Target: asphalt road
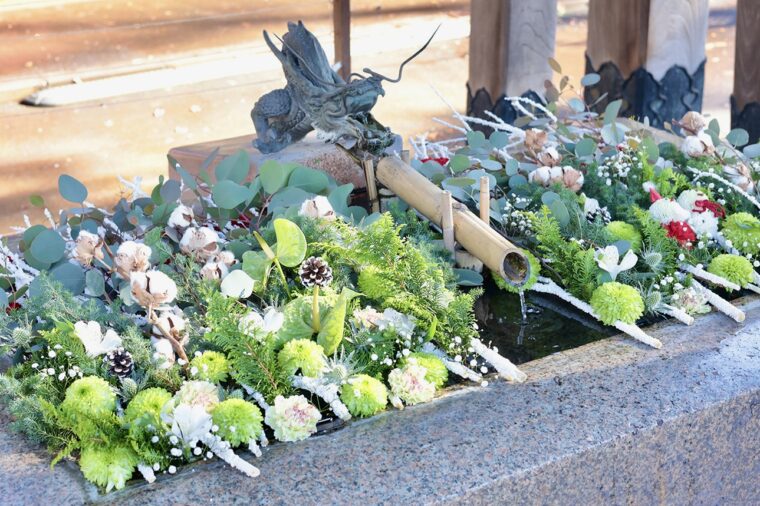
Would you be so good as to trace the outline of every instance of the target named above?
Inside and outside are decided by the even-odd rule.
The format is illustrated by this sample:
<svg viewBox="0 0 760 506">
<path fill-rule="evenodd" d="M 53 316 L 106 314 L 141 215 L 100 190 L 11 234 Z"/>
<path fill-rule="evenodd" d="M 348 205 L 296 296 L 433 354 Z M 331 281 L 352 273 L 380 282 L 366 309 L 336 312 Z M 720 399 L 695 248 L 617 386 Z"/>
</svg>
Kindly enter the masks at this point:
<svg viewBox="0 0 760 506">
<path fill-rule="evenodd" d="M 284 83 L 276 64 L 267 70 L 214 80 L 200 75 L 198 83 L 58 107 L 43 108 L 20 105 L 18 100 L 30 91 L 29 84 L 41 80 L 76 79 L 78 75 L 109 74 L 136 65 L 159 65 L 179 59 L 200 58 L 206 61 L 234 54 L 265 53 L 261 29 L 284 32 L 287 19 L 301 19 L 324 40 L 331 40 L 330 2 L 324 0 L 305 2 L 287 1 L 161 0 L 101 1 L 71 0 L 22 11 L 5 9 L 0 2 L 0 106 L 0 234 L 21 223 L 26 212 L 33 223 L 44 219 L 41 211 L 29 206 L 28 195 L 41 194 L 52 210 L 63 204 L 57 197 L 56 180 L 61 172 L 76 176 L 89 185 L 92 201 L 103 205 L 115 201 L 121 189 L 116 176 L 144 178 L 143 188 L 147 191 L 166 170 L 165 155 L 169 147 L 253 133 L 249 112 L 258 96 Z M 456 108 L 464 109 L 467 74 L 468 2 L 457 0 L 423 1 L 407 0 L 353 1 L 354 69 L 369 66 L 383 73 L 395 74 L 398 63 L 414 50 L 440 22 L 442 35 L 404 73 L 402 83 L 386 85 L 387 96 L 381 98 L 375 110 L 377 117 L 404 137 L 441 129 L 431 118 L 449 116 L 449 108 L 432 90 L 432 86 Z M 713 13 L 709 38 L 705 109 L 727 126 L 733 67 L 733 12 L 730 7 Z M 584 16 L 569 16 L 558 25 L 557 58 L 566 73 L 579 79 L 583 72 L 586 26 Z M 578 1 L 560 3 L 575 7 Z"/>
</svg>

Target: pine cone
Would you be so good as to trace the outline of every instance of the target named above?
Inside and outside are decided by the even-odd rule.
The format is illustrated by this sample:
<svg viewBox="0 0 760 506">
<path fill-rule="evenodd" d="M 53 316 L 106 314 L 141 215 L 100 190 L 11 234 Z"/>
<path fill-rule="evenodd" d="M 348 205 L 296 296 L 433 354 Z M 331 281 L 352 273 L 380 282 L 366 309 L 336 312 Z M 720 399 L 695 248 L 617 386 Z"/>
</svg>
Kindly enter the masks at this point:
<svg viewBox="0 0 760 506">
<path fill-rule="evenodd" d="M 601 218 L 602 223 L 606 225 L 611 221 L 611 217 L 609 212 L 606 207 L 602 207 L 594 211 L 587 213 L 586 218 L 590 223 L 594 223 L 598 215 Z"/>
<path fill-rule="evenodd" d="M 315 285 L 321 287 L 327 286 L 332 280 L 332 270 L 329 266 L 326 261 L 319 257 L 314 257 L 312 256 L 305 260 L 301 265 L 299 269 L 299 274 L 302 284 L 307 287 L 311 287 Z"/>
<path fill-rule="evenodd" d="M 134 366 L 132 356 L 130 353 L 122 348 L 118 348 L 105 355 L 104 361 L 108 363 L 110 373 L 120 378 L 125 378 L 132 374 Z"/>
</svg>

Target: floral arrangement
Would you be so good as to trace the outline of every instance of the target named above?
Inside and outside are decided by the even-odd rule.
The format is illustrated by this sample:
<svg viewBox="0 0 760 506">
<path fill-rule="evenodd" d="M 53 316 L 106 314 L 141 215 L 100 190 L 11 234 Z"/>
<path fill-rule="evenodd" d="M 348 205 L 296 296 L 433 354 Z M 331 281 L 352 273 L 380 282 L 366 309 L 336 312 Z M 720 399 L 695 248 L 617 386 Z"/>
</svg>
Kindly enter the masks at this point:
<svg viewBox="0 0 760 506">
<path fill-rule="evenodd" d="M 163 180 L 147 195 L 135 183 L 113 209 L 105 210 L 87 202 L 87 189 L 73 177 L 60 176 L 60 195 L 77 206 L 52 215 L 38 196 L 31 201 L 43 209 L 49 224 L 23 227 L 17 249 L 2 241 L 0 265 L 0 348 L 13 357 L 13 365 L 0 379 L 0 392 L 15 420 L 12 426 L 54 453 L 53 464 L 63 458 L 76 459 L 86 479 L 107 490 L 118 489 L 137 473 L 151 483 L 159 473 L 174 473 L 187 462 L 219 458 L 252 478 L 260 471 L 240 455 L 245 449 L 259 457 L 270 439 L 293 443 L 315 434 L 325 422 L 372 416 L 382 411 L 430 401 L 454 374 L 485 385 L 486 361 L 512 379 L 514 366 L 479 341 L 472 306 L 480 291 L 460 292 L 447 252 L 436 246 L 429 226 L 409 211 L 368 215 L 363 208 L 347 205 L 352 185 L 340 185 L 320 171 L 300 166 L 269 162 L 248 182 L 248 157 L 243 151 L 220 161 L 212 179 L 205 167 L 196 178 L 176 164 L 182 180 Z"/>
<path fill-rule="evenodd" d="M 613 100 L 602 114 L 593 113 L 565 75 L 558 86 L 547 84 L 548 103 L 538 103 L 522 97 L 507 98 L 523 115 L 511 126 L 493 115 L 487 120 L 454 114 L 459 123 L 436 120 L 463 135 L 441 142 L 430 142 L 424 137 L 410 139 L 419 157 L 412 162 L 417 170 L 474 210 L 487 205 L 491 223 L 514 243 L 533 253 L 534 275 L 524 289 L 554 294 L 601 321 L 657 348 L 662 345 L 635 324 L 648 315 L 665 315 L 691 325 L 695 316 L 714 308 L 741 322 L 745 315 L 724 298 L 729 292 L 745 289 L 760 293 L 760 277 L 755 269 L 760 266 L 760 229 L 758 191 L 760 144 L 750 144 L 745 130 L 734 129 L 722 140 L 717 122 L 692 111 L 668 127 L 671 133 L 655 131 L 642 124 L 616 118 L 622 102 Z M 490 192 L 484 200 L 480 191 L 481 180 L 487 181 Z M 599 78 L 591 73 L 581 81 L 591 87 Z M 473 127 L 488 128 L 489 136 Z M 498 279 L 496 284 L 512 290 Z"/>
</svg>

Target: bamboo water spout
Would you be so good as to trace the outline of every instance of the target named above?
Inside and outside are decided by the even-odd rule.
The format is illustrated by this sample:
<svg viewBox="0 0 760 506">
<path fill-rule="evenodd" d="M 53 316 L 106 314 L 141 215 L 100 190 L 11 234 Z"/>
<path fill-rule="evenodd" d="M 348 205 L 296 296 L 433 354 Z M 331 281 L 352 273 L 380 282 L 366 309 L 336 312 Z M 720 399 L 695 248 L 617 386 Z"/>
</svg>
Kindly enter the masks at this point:
<svg viewBox="0 0 760 506">
<path fill-rule="evenodd" d="M 530 277 L 530 265 L 524 253 L 460 203 L 453 202 L 453 217 L 455 238 L 465 249 L 484 263 L 488 268 L 497 273 L 507 282 L 517 287 L 524 285 Z M 377 180 L 437 225 L 441 226 L 442 222 L 441 206 L 443 191 L 409 165 L 397 157 L 388 156 L 378 161 L 376 173 Z"/>
</svg>

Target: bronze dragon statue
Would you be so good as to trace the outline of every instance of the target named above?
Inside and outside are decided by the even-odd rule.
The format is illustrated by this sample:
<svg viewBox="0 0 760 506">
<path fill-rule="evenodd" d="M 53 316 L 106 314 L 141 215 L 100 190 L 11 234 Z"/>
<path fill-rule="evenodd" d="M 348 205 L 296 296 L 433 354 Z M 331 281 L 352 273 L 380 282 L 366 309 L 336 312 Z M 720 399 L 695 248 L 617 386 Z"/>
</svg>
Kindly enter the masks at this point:
<svg viewBox="0 0 760 506">
<path fill-rule="evenodd" d="M 404 66 L 428 47 L 435 32 L 421 48 L 401 64 L 396 80 L 389 78 L 367 68 L 363 69 L 367 76 L 352 72 L 347 83 L 332 69 L 322 47 L 314 35 L 300 22 L 288 24 L 288 32 L 280 40 L 282 48 L 278 49 L 264 30 L 263 34 L 267 45 L 281 62 L 287 83 L 283 89 L 274 90 L 260 97 L 250 112 L 257 134 L 254 146 L 263 153 L 274 153 L 301 139 L 315 128 L 322 139 L 333 142 L 339 142 L 345 147 L 379 153 L 393 143 L 393 133 L 374 119 L 370 113 L 380 95 L 385 95 L 382 80 L 395 83 L 400 81 Z"/>
</svg>

